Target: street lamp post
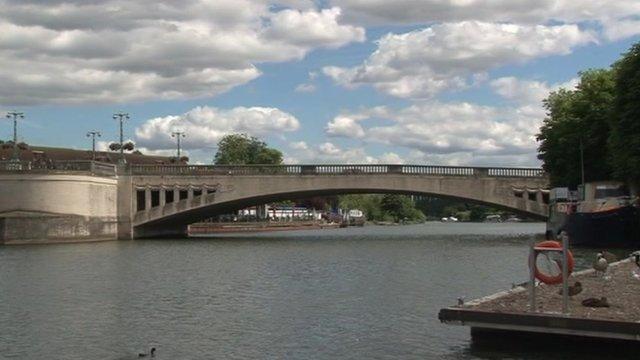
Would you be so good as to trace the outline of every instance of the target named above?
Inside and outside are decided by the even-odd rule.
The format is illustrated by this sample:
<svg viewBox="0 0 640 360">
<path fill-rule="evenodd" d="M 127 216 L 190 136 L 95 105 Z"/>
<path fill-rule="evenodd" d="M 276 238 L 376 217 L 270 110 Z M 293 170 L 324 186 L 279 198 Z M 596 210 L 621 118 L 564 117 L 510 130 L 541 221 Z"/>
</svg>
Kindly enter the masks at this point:
<svg viewBox="0 0 640 360">
<path fill-rule="evenodd" d="M 88 137 L 92 137 L 92 160 L 95 161 L 96 143 L 96 136 L 99 137 L 101 137 L 101 133 L 97 131 L 93 130 L 95 131 L 90 131 L 85 135 Z"/>
<path fill-rule="evenodd" d="M 179 162 L 181 155 L 181 138 L 187 137 L 186 136 L 184 131 L 175 131 L 171 133 L 171 136 L 176 138 L 177 140 L 177 159 Z"/>
<path fill-rule="evenodd" d="M 113 115 L 113 119 L 118 120 L 119 120 L 120 140 L 120 164 L 125 164 L 126 162 L 124 155 L 124 151 L 123 147 L 124 143 L 123 134 L 123 121 L 125 120 L 129 120 L 130 118 L 129 114 L 127 113 L 120 112 Z"/>
<path fill-rule="evenodd" d="M 21 112 L 12 111 L 7 113 L 6 117 L 10 119 L 12 118 L 13 120 L 13 153 L 12 160 L 13 162 L 17 162 L 19 161 L 19 157 L 17 141 L 18 140 L 17 135 L 17 119 L 24 119 L 24 114 L 25 113 Z"/>
</svg>

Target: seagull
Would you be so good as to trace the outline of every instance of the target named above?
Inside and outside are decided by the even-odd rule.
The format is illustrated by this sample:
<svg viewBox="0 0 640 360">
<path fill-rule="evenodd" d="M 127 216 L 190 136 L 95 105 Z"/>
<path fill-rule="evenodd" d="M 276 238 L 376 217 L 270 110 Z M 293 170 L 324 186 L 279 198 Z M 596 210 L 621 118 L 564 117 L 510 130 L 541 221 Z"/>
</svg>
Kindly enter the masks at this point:
<svg viewBox="0 0 640 360">
<path fill-rule="evenodd" d="M 640 250 L 636 251 L 629 255 L 634 259 L 634 260 L 639 269 L 640 267 Z"/>
<path fill-rule="evenodd" d="M 574 285 L 568 287 L 568 294 L 570 297 L 578 294 L 583 291 L 582 284 L 578 281 L 576 281 Z M 563 290 L 564 289 L 560 288 L 559 293 L 561 295 L 563 294 Z"/>
<path fill-rule="evenodd" d="M 595 274 L 597 277 L 598 273 L 601 273 L 603 276 L 606 271 L 608 267 L 608 263 L 606 259 L 604 257 L 602 253 L 598 253 L 596 256 L 596 259 L 593 264 L 593 269 L 595 270 Z"/>
<path fill-rule="evenodd" d="M 600 299 L 594 298 L 589 298 L 582 301 L 582 305 L 588 307 L 596 308 L 599 307 L 610 307 L 610 305 L 608 302 L 606 297 L 601 297 Z"/>
<path fill-rule="evenodd" d="M 154 357 L 155 355 L 155 351 L 156 351 L 155 347 L 152 347 L 149 353 L 140 353 L 139 352 L 138 357 L 148 357 L 146 356 Z"/>
</svg>

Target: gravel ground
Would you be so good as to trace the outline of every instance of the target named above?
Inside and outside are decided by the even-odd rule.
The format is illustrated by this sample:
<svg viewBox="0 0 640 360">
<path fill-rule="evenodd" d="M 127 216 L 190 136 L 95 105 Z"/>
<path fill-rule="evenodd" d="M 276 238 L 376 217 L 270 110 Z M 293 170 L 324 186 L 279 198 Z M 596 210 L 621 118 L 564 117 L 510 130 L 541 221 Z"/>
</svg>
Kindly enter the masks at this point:
<svg viewBox="0 0 640 360">
<path fill-rule="evenodd" d="M 571 276 L 568 284 L 573 285 L 575 281 L 581 281 L 583 291 L 569 299 L 569 312 L 571 317 L 635 322 L 640 322 L 640 279 L 632 275 L 640 271 L 635 263 L 626 260 L 611 264 L 606 274 L 606 278 L 594 276 L 593 270 L 582 271 Z M 529 311 L 529 291 L 522 288 L 517 288 L 497 297 L 493 296 L 468 303 L 462 307 L 505 313 L 521 313 Z M 560 285 L 543 285 L 537 287 L 536 298 L 538 311 L 546 313 L 560 313 L 562 309 L 562 297 L 559 293 Z M 605 296 L 610 304 L 610 308 L 591 308 L 581 305 L 582 300 L 589 298 L 599 298 Z"/>
</svg>

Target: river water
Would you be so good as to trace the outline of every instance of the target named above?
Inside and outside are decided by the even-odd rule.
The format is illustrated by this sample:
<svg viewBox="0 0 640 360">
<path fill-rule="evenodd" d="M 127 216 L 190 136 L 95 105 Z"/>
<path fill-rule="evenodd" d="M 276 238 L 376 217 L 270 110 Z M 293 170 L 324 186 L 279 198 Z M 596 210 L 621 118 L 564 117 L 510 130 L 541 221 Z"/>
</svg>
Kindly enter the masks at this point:
<svg viewBox="0 0 640 360">
<path fill-rule="evenodd" d="M 544 223 L 496 224 L 427 223 L 422 225 L 354 228 L 280 233 L 231 235 L 210 239 L 129 241 L 57 245 L 0 247 L 0 359 L 135 359 L 139 352 L 157 347 L 156 359 L 431 359 L 524 358 L 530 359 L 566 358 L 570 352 L 546 353 L 535 349 L 478 349 L 471 343 L 468 328 L 444 325 L 437 320 L 438 309 L 454 304 L 460 295 L 470 299 L 490 294 L 526 280 L 528 243 L 543 236 Z M 584 259 L 592 254 L 584 251 Z"/>
</svg>

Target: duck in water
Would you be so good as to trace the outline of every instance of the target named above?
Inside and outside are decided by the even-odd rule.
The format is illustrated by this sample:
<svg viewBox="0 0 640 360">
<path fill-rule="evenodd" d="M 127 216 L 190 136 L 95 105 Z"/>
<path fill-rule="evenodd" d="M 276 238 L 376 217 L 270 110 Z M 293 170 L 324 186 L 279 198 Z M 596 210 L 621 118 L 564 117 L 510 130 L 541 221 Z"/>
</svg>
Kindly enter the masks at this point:
<svg viewBox="0 0 640 360">
<path fill-rule="evenodd" d="M 138 357 L 145 357 L 149 356 L 150 357 L 154 357 L 155 355 L 155 351 L 156 351 L 155 347 L 152 347 L 149 353 L 140 353 L 139 352 Z"/>
</svg>

